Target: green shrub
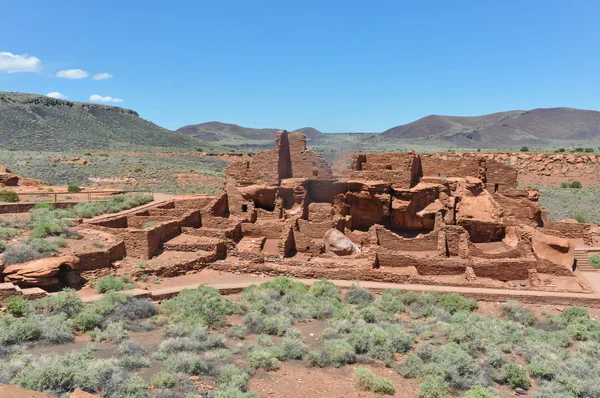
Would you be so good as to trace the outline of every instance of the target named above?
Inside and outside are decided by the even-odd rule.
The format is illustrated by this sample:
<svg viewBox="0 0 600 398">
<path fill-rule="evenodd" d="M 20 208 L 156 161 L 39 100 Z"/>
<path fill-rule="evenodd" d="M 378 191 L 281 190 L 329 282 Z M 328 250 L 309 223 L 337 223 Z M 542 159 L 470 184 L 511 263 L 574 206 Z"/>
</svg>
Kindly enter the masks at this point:
<svg viewBox="0 0 600 398">
<path fill-rule="evenodd" d="M 246 392 L 233 388 L 228 388 L 225 390 L 221 390 L 215 392 L 214 398 L 260 398 L 260 396 L 254 392 L 250 391 Z"/>
<path fill-rule="evenodd" d="M 417 398 L 450 398 L 448 391 L 448 386 L 441 377 L 428 376 L 420 381 L 419 389 L 417 393 Z"/>
<path fill-rule="evenodd" d="M 296 282 L 286 277 L 281 276 L 277 276 L 277 277 L 264 283 L 260 285 L 260 288 L 264 290 L 272 290 L 278 292 L 281 296 L 292 292 L 306 293 L 307 289 L 306 285 L 300 282 Z"/>
<path fill-rule="evenodd" d="M 191 375 L 207 375 L 209 367 L 206 361 L 199 356 L 188 352 L 182 352 L 169 356 L 164 363 L 164 369 L 169 372 L 178 373 L 183 373 Z"/>
<path fill-rule="evenodd" d="M 354 380 L 356 385 L 360 390 L 373 392 L 377 394 L 394 395 L 395 393 L 395 389 L 393 383 L 387 379 L 383 377 L 378 376 L 368 369 L 360 367 L 354 371 Z"/>
<path fill-rule="evenodd" d="M 396 370 L 402 377 L 407 378 L 416 378 L 420 376 L 423 368 L 425 364 L 421 358 L 417 355 L 412 353 L 407 355 L 397 367 Z"/>
<path fill-rule="evenodd" d="M 240 390 L 245 391 L 249 382 L 250 378 L 250 374 L 242 369 L 241 369 L 231 363 L 222 367 L 219 373 L 218 380 L 221 387 L 230 388 L 234 388 Z"/>
<path fill-rule="evenodd" d="M 72 320 L 72 324 L 75 329 L 82 331 L 92 330 L 100 326 L 105 316 L 112 312 L 117 306 L 125 303 L 132 299 L 133 296 L 114 292 L 108 292 L 99 300 L 91 304 L 86 305 Z"/>
<path fill-rule="evenodd" d="M 171 388 L 175 386 L 175 374 L 163 371 L 155 374 L 151 379 L 151 385 L 157 388 Z"/>
<path fill-rule="evenodd" d="M 279 362 L 271 350 L 267 349 L 260 349 L 252 352 L 248 355 L 248 360 L 252 368 L 257 369 L 262 369 L 266 371 L 270 371 L 275 370 L 279 368 Z"/>
<path fill-rule="evenodd" d="M 4 301 L 4 305 L 9 313 L 17 317 L 21 317 L 26 315 L 31 312 L 31 308 L 29 302 L 21 297 L 14 296 L 8 298 Z"/>
<path fill-rule="evenodd" d="M 6 249 L 6 244 L 4 242 L 0 241 L 0 253 L 3 253 Z"/>
<path fill-rule="evenodd" d="M 564 189 L 569 188 L 570 188 L 570 184 L 566 182 L 562 182 L 560 185 L 560 187 Z"/>
<path fill-rule="evenodd" d="M 285 334 L 288 329 L 292 326 L 292 322 L 289 316 L 284 314 L 268 315 L 261 314 L 255 311 L 248 313 L 244 319 L 244 325 L 247 331 L 255 334 L 264 333 L 264 334 L 281 336 Z"/>
<path fill-rule="evenodd" d="M 360 286 L 355 282 L 349 289 L 344 298 L 347 303 L 351 304 L 355 304 L 361 306 L 365 306 L 374 301 L 375 297 L 373 293 L 367 289 Z"/>
<path fill-rule="evenodd" d="M 67 188 L 68 192 L 71 193 L 80 193 L 82 188 L 75 184 L 69 184 Z"/>
<path fill-rule="evenodd" d="M 485 385 L 488 383 L 484 368 L 473 360 L 475 359 L 470 354 L 455 343 L 451 343 L 443 346 L 433 353 L 432 361 L 435 365 L 436 375 L 442 376 L 447 383 L 453 388 L 461 390 L 465 390 L 476 385 Z"/>
<path fill-rule="evenodd" d="M 24 242 L 14 245 L 8 246 L 4 252 L 2 260 L 6 266 L 13 264 L 23 263 L 48 256 L 50 254 L 47 252 L 41 252 L 36 248 L 32 242 L 25 243 Z"/>
<path fill-rule="evenodd" d="M 281 343 L 274 348 L 274 352 L 278 359 L 282 361 L 289 360 L 300 360 L 307 354 L 308 350 L 307 346 L 304 344 L 300 338 L 292 337 L 287 337 L 283 339 Z"/>
<path fill-rule="evenodd" d="M 127 338 L 127 334 L 124 327 L 123 323 L 109 323 L 104 330 L 96 329 L 90 333 L 94 341 L 102 342 L 103 341 L 108 341 L 112 343 L 116 344 L 121 342 Z"/>
<path fill-rule="evenodd" d="M 15 203 L 19 201 L 19 197 L 17 193 L 13 191 L 5 190 L 0 190 L 0 202 L 2 202 Z"/>
<path fill-rule="evenodd" d="M 150 366 L 150 361 L 146 358 L 142 356 L 138 355 L 123 355 L 119 360 L 119 365 L 123 368 L 129 371 L 136 370 L 142 368 L 146 368 Z"/>
<path fill-rule="evenodd" d="M 147 221 L 142 225 L 142 229 L 149 229 L 157 225 L 158 223 L 155 221 Z"/>
<path fill-rule="evenodd" d="M 454 314 L 459 311 L 468 311 L 470 312 L 478 308 L 477 300 L 472 299 L 468 299 L 456 293 L 450 293 L 448 294 L 440 295 L 437 304 L 442 308 L 449 312 L 450 314 Z"/>
<path fill-rule="evenodd" d="M 110 200 L 103 202 L 86 202 L 78 203 L 73 209 L 77 216 L 83 218 L 89 218 L 108 213 L 115 213 L 142 205 L 150 202 L 153 200 L 152 196 L 143 194 L 126 194 L 122 195 L 113 195 Z"/>
<path fill-rule="evenodd" d="M 501 367 L 499 374 L 495 376 L 496 381 L 502 384 L 507 384 L 511 389 L 520 388 L 527 389 L 532 385 L 529 379 L 526 371 L 522 367 L 515 363 L 507 363 Z"/>
<path fill-rule="evenodd" d="M 15 234 L 15 230 L 11 228 L 0 228 L 0 239 L 2 239 L 6 240 L 12 238 Z"/>
<path fill-rule="evenodd" d="M 389 314 L 393 314 L 403 312 L 405 308 L 402 297 L 402 293 L 397 289 L 386 289 L 383 294 L 374 301 L 373 306 L 379 310 L 385 313 Z"/>
<path fill-rule="evenodd" d="M 520 148 L 520 151 L 523 152 L 528 152 L 529 150 L 530 149 L 526 146 L 524 146 Z"/>
<path fill-rule="evenodd" d="M 213 349 L 225 347 L 224 339 L 221 335 L 209 333 L 206 328 L 197 326 L 189 327 L 183 327 L 180 325 L 176 325 L 169 327 L 166 325 L 164 331 L 165 336 L 169 338 L 161 342 L 159 346 L 159 350 L 170 354 L 187 351 L 188 352 L 201 352 Z"/>
<path fill-rule="evenodd" d="M 72 318 L 81 312 L 84 308 L 84 304 L 76 293 L 74 289 L 65 289 L 56 295 L 48 296 L 33 302 L 33 306 L 36 312 L 44 316 L 50 316 L 54 315 L 65 314 L 68 318 Z"/>
<path fill-rule="evenodd" d="M 23 388 L 31 390 L 48 392 L 57 396 L 62 396 L 70 393 L 77 388 L 81 388 L 85 391 L 96 391 L 101 385 L 100 374 L 114 369 L 114 363 L 108 362 L 103 363 L 95 360 L 93 354 L 89 349 L 84 351 L 71 353 L 65 356 L 49 355 L 32 362 L 20 373 L 11 381 L 11 383 Z M 106 395 L 106 390 L 102 392 Z"/>
<path fill-rule="evenodd" d="M 474 386 L 467 392 L 463 395 L 462 394 L 461 398 L 500 398 L 500 396 L 495 393 L 495 392 L 488 388 L 480 386 Z"/>
<path fill-rule="evenodd" d="M 526 326 L 531 326 L 535 321 L 535 315 L 523 307 L 521 303 L 514 301 L 510 301 L 502 305 L 502 315 L 506 318 L 512 321 L 517 322 Z"/>
<path fill-rule="evenodd" d="M 586 223 L 587 221 L 587 219 L 585 215 L 581 214 L 577 214 L 573 216 L 573 219 L 580 223 Z"/>
<path fill-rule="evenodd" d="M 30 211 L 30 217 L 32 224 L 32 231 L 31 236 L 34 238 L 44 238 L 48 236 L 63 236 L 76 237 L 80 236 L 76 232 L 69 229 L 72 223 L 64 219 L 71 218 L 76 218 L 75 214 L 68 210 L 59 209 L 53 210 L 44 207 L 42 208 L 37 208 Z"/>
<path fill-rule="evenodd" d="M 109 274 L 108 276 L 98 279 L 95 286 L 97 293 L 105 293 L 113 291 L 117 291 L 128 290 L 135 288 L 135 284 L 127 282 L 130 280 L 125 275 L 120 278 L 117 278 Z"/>
<path fill-rule="evenodd" d="M 593 254 L 589 259 L 590 264 L 595 268 L 600 269 L 600 255 L 597 254 Z"/>
<path fill-rule="evenodd" d="M 339 300 L 341 296 L 340 291 L 337 286 L 336 286 L 331 282 L 327 280 L 319 280 L 311 285 L 309 289 L 308 288 L 308 293 L 316 297 L 330 299 Z"/>
<path fill-rule="evenodd" d="M 215 288 L 201 285 L 196 289 L 186 289 L 182 291 L 176 296 L 164 302 L 161 307 L 162 312 L 173 322 L 178 322 L 190 325 L 213 326 L 225 324 L 226 316 L 234 313 L 234 306 L 231 301 L 221 296 L 220 292 Z"/>
<path fill-rule="evenodd" d="M 340 367 L 346 364 L 351 364 L 356 362 L 356 355 L 351 345 L 346 340 L 328 340 L 323 343 L 321 350 L 317 352 L 310 352 L 308 355 L 308 361 L 311 366 L 325 367 L 329 366 Z"/>
<path fill-rule="evenodd" d="M 569 187 L 571 188 L 578 189 L 582 187 L 582 186 L 581 182 L 577 181 L 574 181 L 570 183 Z"/>
</svg>

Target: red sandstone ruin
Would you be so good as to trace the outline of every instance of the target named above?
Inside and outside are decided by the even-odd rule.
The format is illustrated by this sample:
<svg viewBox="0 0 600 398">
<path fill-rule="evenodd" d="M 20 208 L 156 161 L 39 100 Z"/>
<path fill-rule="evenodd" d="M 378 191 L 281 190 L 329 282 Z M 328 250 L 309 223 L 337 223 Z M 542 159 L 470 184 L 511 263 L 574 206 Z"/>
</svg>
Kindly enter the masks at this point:
<svg viewBox="0 0 600 398">
<path fill-rule="evenodd" d="M 199 195 L 185 199 L 177 199 L 121 215 L 83 223 L 78 228 L 82 234 L 99 234 L 107 244 L 102 250 L 90 248 L 73 254 L 80 261 L 54 261 L 55 268 L 36 274 L 30 264 L 14 265 L 3 271 L 4 281 L 26 286 L 47 286 L 53 283 L 74 284 L 79 278 L 92 279 L 109 273 L 152 274 L 167 277 L 207 268 L 237 272 L 279 274 L 302 277 L 496 287 L 589 292 L 587 284 L 574 275 L 574 238 L 597 246 L 600 235 L 596 226 L 547 221 L 537 203 L 537 190 L 517 188 L 517 170 L 508 164 L 485 156 L 403 153 L 354 154 L 350 167 L 342 176 L 334 174 L 329 163 L 319 154 L 306 148 L 305 136 L 280 130 L 277 134 L 275 148 L 227 167 L 224 194 L 217 196 Z M 135 266 L 140 260 L 148 264 L 143 270 Z"/>
</svg>

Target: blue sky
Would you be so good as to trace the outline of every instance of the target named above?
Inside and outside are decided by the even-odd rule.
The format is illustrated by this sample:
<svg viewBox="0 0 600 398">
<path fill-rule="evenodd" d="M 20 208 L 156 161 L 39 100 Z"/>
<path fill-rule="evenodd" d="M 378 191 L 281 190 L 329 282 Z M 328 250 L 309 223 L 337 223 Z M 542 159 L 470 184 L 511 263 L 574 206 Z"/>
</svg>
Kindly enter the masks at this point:
<svg viewBox="0 0 600 398">
<path fill-rule="evenodd" d="M 355 131 L 381 131 L 430 114 L 475 115 L 513 109 L 562 106 L 600 110 L 600 1 L 503 0 L 449 1 L 236 0 L 192 1 L 113 0 L 93 1 L 0 0 L 0 54 L 0 91 L 17 91 L 43 94 L 58 92 L 75 101 L 101 100 L 138 111 L 142 117 L 168 128 L 216 120 L 252 127 L 297 128 L 310 125 L 326 132 Z M 113 77 L 94 81 L 94 74 L 107 73 Z"/>
</svg>

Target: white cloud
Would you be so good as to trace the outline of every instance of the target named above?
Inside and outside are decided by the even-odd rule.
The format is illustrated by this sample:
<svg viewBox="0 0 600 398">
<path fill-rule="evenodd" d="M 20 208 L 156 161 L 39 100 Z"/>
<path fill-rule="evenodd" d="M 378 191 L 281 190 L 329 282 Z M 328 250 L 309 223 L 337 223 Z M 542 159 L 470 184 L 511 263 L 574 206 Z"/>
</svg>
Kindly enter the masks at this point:
<svg viewBox="0 0 600 398">
<path fill-rule="evenodd" d="M 66 99 L 67 97 L 67 96 L 59 92 L 51 92 L 46 95 L 47 96 L 52 98 L 61 99 Z"/>
<path fill-rule="evenodd" d="M 94 74 L 93 77 L 94 80 L 103 80 L 110 79 L 114 76 L 108 73 L 96 73 L 98 74 Z"/>
<path fill-rule="evenodd" d="M 16 55 L 9 52 L 0 52 L 0 72 L 14 73 L 19 72 L 37 72 L 41 70 L 41 61 L 37 57 L 26 54 Z"/>
<path fill-rule="evenodd" d="M 75 79 L 81 79 L 85 78 L 89 76 L 89 73 L 83 70 L 79 69 L 70 69 L 66 70 L 62 70 L 56 73 L 56 76 L 60 78 Z"/>
<path fill-rule="evenodd" d="M 120 103 L 124 102 L 124 100 L 120 98 L 115 98 L 108 96 L 103 96 L 96 94 L 89 96 L 89 100 L 93 102 L 107 102 Z"/>
</svg>

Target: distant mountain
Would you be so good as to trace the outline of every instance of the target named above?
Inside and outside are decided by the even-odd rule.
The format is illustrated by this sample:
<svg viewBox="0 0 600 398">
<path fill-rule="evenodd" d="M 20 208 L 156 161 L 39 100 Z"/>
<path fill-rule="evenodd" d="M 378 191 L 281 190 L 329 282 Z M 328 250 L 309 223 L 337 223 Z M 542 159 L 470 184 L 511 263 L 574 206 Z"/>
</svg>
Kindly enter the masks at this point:
<svg viewBox="0 0 600 398">
<path fill-rule="evenodd" d="M 526 111 L 510 111 L 472 117 L 464 117 L 431 115 L 407 124 L 398 126 L 381 133 L 381 138 L 413 139 L 429 143 L 450 143 L 462 146 L 489 147 L 510 147 L 515 145 L 544 143 L 552 141 L 575 141 L 600 140 L 600 112 L 596 111 L 567 108 L 549 108 Z"/>
<path fill-rule="evenodd" d="M 229 124 L 215 121 L 192 125 L 185 126 L 177 130 L 177 131 L 186 135 L 206 141 L 221 141 L 234 138 L 233 139 L 242 137 L 251 140 L 274 140 L 275 133 L 282 129 L 272 128 L 262 128 L 262 129 L 243 127 L 235 124 Z M 302 132 L 310 139 L 323 133 L 311 127 L 306 127 L 293 131 L 298 131 Z"/>
<path fill-rule="evenodd" d="M 322 132 L 314 128 L 310 127 L 305 127 L 293 131 L 296 132 L 300 132 L 302 133 L 309 139 L 315 138 L 323 134 Z"/>
<path fill-rule="evenodd" d="M 168 147 L 195 148 L 202 144 L 198 140 L 158 126 L 153 123 L 143 119 L 134 111 L 118 107 L 56 99 L 41 95 L 18 93 L 0 92 L 0 149 L 19 150 L 35 150 L 58 151 L 73 149 L 107 149 L 126 150 L 133 147 Z"/>
<path fill-rule="evenodd" d="M 189 125 L 178 129 L 177 132 L 206 141 L 217 141 L 233 137 L 241 137 L 253 140 L 272 140 L 276 132 L 281 129 L 269 128 L 259 129 L 243 127 L 238 125 L 218 122 L 209 122 L 193 125 Z"/>
</svg>

